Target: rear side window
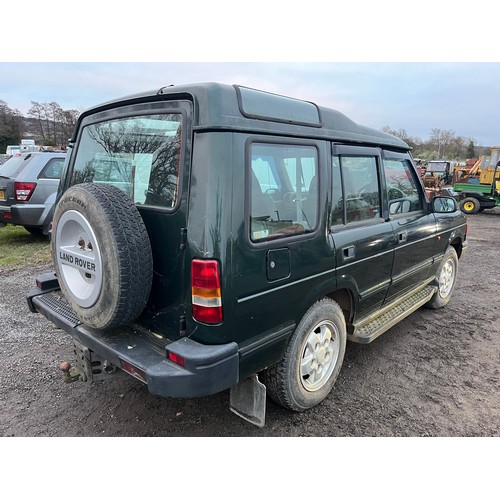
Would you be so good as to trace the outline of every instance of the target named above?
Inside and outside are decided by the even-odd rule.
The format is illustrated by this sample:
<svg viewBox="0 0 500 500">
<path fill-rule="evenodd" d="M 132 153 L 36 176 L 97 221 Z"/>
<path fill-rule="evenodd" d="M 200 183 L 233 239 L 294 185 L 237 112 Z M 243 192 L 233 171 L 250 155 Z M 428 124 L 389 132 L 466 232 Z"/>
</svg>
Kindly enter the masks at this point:
<svg viewBox="0 0 500 500">
<path fill-rule="evenodd" d="M 83 130 L 76 154 L 71 184 L 90 182 L 111 184 L 125 191 L 135 203 L 160 207 L 173 208 L 177 203 L 179 191 L 179 178 L 181 151 L 181 132 L 182 116 L 179 112 L 169 114 L 156 114 L 121 118 L 87 125 Z"/>
<path fill-rule="evenodd" d="M 60 179 L 64 165 L 65 159 L 63 158 L 52 158 L 43 169 L 38 178 L 53 179 Z"/>
<path fill-rule="evenodd" d="M 308 233 L 314 230 L 318 222 L 318 156 L 317 149 L 313 146 L 274 144 L 265 144 L 253 143 L 251 149 L 250 182 L 249 186 L 250 194 L 250 239 L 254 242 L 262 242 L 295 235 Z"/>
</svg>

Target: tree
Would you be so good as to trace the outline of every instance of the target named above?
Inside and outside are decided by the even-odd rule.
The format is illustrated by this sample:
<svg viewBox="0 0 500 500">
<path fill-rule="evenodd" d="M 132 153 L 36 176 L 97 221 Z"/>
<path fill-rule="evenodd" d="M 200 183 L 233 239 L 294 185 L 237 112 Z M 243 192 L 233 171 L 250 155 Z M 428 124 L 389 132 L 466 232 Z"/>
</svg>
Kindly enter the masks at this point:
<svg viewBox="0 0 500 500">
<path fill-rule="evenodd" d="M 435 129 L 431 129 L 431 136 L 429 142 L 434 145 L 435 149 L 437 149 L 437 159 L 441 159 L 446 157 L 447 151 L 456 139 L 455 131 L 447 130 Z"/>
<path fill-rule="evenodd" d="M 0 100 L 0 151 L 5 152 L 8 145 L 20 144 L 23 131 L 23 127 L 22 116 L 19 111 L 10 108 L 5 101 Z"/>
<path fill-rule="evenodd" d="M 31 101 L 32 106 L 28 111 L 28 115 L 34 118 L 37 122 L 39 127 L 39 131 L 43 142 L 49 139 L 48 134 L 49 134 L 46 104 L 41 104 L 37 102 Z"/>
<path fill-rule="evenodd" d="M 47 103 L 40 103 L 31 101 L 32 105 L 27 114 L 35 119 L 44 145 L 52 145 L 65 146 L 74 129 L 79 113 L 77 110 L 63 110 L 59 104 L 55 102 Z"/>
<path fill-rule="evenodd" d="M 467 147 L 466 154 L 468 159 L 475 158 L 476 156 L 474 140 L 473 139 L 469 139 L 469 143 Z"/>
<path fill-rule="evenodd" d="M 420 146 L 421 140 L 417 138 L 410 136 L 405 129 L 395 130 L 388 126 L 382 127 L 382 131 L 388 133 L 397 137 L 404 141 L 414 150 Z"/>
<path fill-rule="evenodd" d="M 420 158 L 428 160 L 438 159 L 457 160 L 462 160 L 476 156 L 476 140 L 472 138 L 466 138 L 456 135 L 454 131 L 450 130 L 444 130 L 435 128 L 431 129 L 430 138 L 426 141 L 408 135 L 405 129 L 395 130 L 388 126 L 384 126 L 381 131 L 391 134 L 404 140 L 412 149 L 412 153 L 415 158 Z"/>
</svg>

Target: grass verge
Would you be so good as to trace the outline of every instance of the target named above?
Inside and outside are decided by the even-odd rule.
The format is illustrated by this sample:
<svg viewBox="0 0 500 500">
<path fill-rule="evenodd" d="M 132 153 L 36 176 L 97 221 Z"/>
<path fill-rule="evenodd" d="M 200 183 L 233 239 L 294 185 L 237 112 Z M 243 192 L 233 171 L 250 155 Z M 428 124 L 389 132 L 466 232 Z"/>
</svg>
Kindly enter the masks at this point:
<svg viewBox="0 0 500 500">
<path fill-rule="evenodd" d="M 47 237 L 40 237 L 32 235 L 21 226 L 8 225 L 0 228 L 0 269 L 11 269 L 28 266 L 43 264 L 51 262 L 50 242 Z"/>
</svg>

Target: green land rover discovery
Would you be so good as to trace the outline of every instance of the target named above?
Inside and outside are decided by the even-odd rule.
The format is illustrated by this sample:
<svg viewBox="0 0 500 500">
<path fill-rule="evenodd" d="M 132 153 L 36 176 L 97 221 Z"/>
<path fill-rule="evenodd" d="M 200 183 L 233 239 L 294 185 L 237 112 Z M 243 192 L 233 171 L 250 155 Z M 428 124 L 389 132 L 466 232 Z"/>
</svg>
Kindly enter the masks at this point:
<svg viewBox="0 0 500 500">
<path fill-rule="evenodd" d="M 121 369 L 145 383 L 151 393 L 166 397 L 200 397 L 230 389 L 230 410 L 260 427 L 265 423 L 266 394 L 289 410 L 303 411 L 320 403 L 330 392 L 341 369 L 347 340 L 368 343 L 423 305 L 438 309 L 449 302 L 457 277 L 458 260 L 466 248 L 466 221 L 453 198 L 427 198 L 406 143 L 392 136 L 354 123 L 341 113 L 308 102 L 243 87 L 210 83 L 161 88 L 100 105 L 81 114 L 72 138 L 58 194 L 51 236 L 54 272 L 37 277 L 37 288 L 28 294 L 29 308 L 42 314 L 75 340 L 76 365 L 66 368 L 67 376 L 92 382 Z"/>
</svg>

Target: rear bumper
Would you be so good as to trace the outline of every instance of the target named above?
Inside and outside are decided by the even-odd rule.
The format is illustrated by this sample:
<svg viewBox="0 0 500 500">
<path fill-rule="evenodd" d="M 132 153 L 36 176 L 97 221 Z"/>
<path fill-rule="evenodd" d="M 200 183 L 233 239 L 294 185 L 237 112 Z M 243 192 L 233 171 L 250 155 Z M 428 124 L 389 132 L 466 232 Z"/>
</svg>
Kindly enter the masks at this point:
<svg viewBox="0 0 500 500">
<path fill-rule="evenodd" d="M 128 372 L 145 383 L 152 394 L 164 397 L 201 397 L 217 393 L 236 385 L 239 380 L 239 360 L 238 345 L 234 343 L 212 346 L 203 345 L 188 338 L 184 338 L 170 343 L 164 339 L 160 342 L 157 336 L 142 328 L 131 326 L 108 331 L 95 330 L 82 324 L 63 297 L 56 290 L 41 292 L 37 290 L 27 296 L 28 303 L 31 310 L 42 314 L 53 323 L 96 354 Z M 184 366 L 179 365 L 167 359 L 167 350 L 183 358 Z M 124 368 L 131 365 L 134 367 L 135 374 Z"/>
<path fill-rule="evenodd" d="M 44 213 L 46 209 L 45 205 L 11 205 L 10 210 L 12 215 L 12 219 L 11 221 L 13 224 L 27 226 L 43 226 L 45 217 L 44 218 Z"/>
<path fill-rule="evenodd" d="M 6 224 L 11 223 L 11 213 L 10 206 L 0 206 L 0 223 Z M 7 217 L 5 216 L 7 213 Z"/>
</svg>

